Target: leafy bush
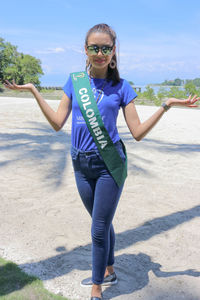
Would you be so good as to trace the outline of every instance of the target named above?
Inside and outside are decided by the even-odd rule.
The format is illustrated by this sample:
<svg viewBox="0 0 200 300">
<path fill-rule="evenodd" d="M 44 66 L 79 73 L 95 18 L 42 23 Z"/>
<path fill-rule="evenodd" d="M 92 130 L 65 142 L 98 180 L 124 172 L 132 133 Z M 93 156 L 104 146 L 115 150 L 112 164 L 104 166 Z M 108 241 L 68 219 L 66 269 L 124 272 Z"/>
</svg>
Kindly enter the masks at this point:
<svg viewBox="0 0 200 300">
<path fill-rule="evenodd" d="M 153 103 L 157 106 L 160 106 L 162 103 L 161 99 L 160 99 L 156 97 L 155 97 L 153 101 L 155 102 Z"/>
<path fill-rule="evenodd" d="M 189 82 L 185 84 L 184 88 L 187 96 L 191 95 L 195 95 L 196 93 L 198 96 L 199 90 L 200 89 L 197 89 L 193 82 Z"/>
<path fill-rule="evenodd" d="M 185 90 L 181 90 L 177 87 L 171 87 L 169 91 L 168 90 L 167 95 L 169 98 L 172 97 L 182 99 L 186 98 L 187 97 L 186 92 Z"/>
<path fill-rule="evenodd" d="M 168 93 L 165 88 L 161 87 L 160 87 L 157 93 L 157 97 L 160 101 L 161 103 L 162 101 L 162 100 L 168 96 Z"/>
<path fill-rule="evenodd" d="M 147 85 L 145 88 L 147 89 L 141 94 L 143 94 L 143 98 L 145 98 L 149 100 L 152 100 L 152 102 L 155 98 L 154 90 L 149 86 Z"/>
</svg>

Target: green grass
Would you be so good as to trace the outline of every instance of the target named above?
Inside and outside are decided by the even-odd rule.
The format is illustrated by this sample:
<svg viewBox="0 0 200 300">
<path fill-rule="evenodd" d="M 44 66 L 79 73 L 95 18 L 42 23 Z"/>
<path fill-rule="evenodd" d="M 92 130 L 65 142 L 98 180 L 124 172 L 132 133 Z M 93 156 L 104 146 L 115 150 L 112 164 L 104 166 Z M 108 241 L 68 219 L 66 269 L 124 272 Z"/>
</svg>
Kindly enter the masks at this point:
<svg viewBox="0 0 200 300">
<path fill-rule="evenodd" d="M 31 276 L 22 271 L 17 265 L 12 262 L 3 260 L 5 259 L 0 258 L 0 299 L 3 300 L 70 300 L 62 296 L 56 295 L 46 290 L 43 285 L 42 281 L 37 278 L 38 277 Z"/>
</svg>

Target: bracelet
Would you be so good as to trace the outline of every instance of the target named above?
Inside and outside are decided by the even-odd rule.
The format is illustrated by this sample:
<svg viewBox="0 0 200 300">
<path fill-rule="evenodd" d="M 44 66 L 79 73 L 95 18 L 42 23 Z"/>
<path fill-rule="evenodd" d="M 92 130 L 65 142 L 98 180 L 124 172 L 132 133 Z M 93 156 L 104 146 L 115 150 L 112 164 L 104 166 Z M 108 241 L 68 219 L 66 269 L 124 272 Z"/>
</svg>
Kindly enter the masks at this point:
<svg viewBox="0 0 200 300">
<path fill-rule="evenodd" d="M 171 107 L 172 106 L 170 106 L 165 103 L 164 103 L 161 105 L 164 109 L 166 113 Z"/>
</svg>

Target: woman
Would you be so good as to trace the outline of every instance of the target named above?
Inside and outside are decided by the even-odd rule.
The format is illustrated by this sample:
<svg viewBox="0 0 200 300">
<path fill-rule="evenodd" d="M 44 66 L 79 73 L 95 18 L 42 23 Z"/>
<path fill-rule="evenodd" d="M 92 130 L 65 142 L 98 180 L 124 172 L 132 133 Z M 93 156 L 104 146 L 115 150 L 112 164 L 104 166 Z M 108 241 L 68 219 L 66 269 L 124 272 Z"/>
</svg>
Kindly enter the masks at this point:
<svg viewBox="0 0 200 300">
<path fill-rule="evenodd" d="M 100 114 L 101 120 L 95 115 L 89 106 L 91 104 L 89 96 L 89 89 L 84 86 L 76 91 L 76 82 L 85 73 L 72 74 L 65 85 L 62 99 L 56 112 L 47 104 L 33 84 L 29 83 L 22 86 L 6 81 L 5 86 L 10 89 L 23 90 L 29 90 L 35 97 L 44 115 L 55 130 L 59 131 L 63 126 L 72 111 L 72 148 L 71 152 L 76 181 L 79 193 L 85 206 L 92 218 L 92 278 L 84 279 L 81 283 L 82 286 L 91 286 L 91 300 L 102 299 L 102 294 L 101 285 L 109 285 L 117 283 L 117 279 L 114 269 L 114 251 L 115 235 L 112 223 L 113 218 L 123 187 L 124 177 L 119 183 L 112 173 L 109 164 L 104 157 L 107 147 L 107 140 L 104 140 L 103 130 L 108 133 L 112 146 L 108 154 L 110 155 L 108 160 L 112 160 L 113 153 L 117 150 L 117 157 L 116 166 L 120 160 L 124 167 L 126 160 L 124 147 L 119 137 L 116 126 L 116 122 L 119 109 L 122 107 L 125 119 L 128 127 L 133 137 L 139 141 L 149 132 L 167 110 L 172 106 L 179 105 L 189 107 L 196 107 L 195 102 L 200 99 L 196 96 L 183 100 L 172 98 L 168 99 L 149 119 L 141 123 L 134 104 L 134 100 L 137 96 L 135 92 L 126 80 L 120 79 L 117 67 L 116 50 L 116 34 L 107 24 L 98 24 L 91 28 L 86 35 L 85 46 L 85 52 L 87 56 L 86 70 L 89 80 Z M 104 129 L 98 126 L 98 120 L 103 121 Z M 89 120 L 85 120 L 88 115 Z M 86 114 L 84 117 L 84 109 Z"/>
</svg>

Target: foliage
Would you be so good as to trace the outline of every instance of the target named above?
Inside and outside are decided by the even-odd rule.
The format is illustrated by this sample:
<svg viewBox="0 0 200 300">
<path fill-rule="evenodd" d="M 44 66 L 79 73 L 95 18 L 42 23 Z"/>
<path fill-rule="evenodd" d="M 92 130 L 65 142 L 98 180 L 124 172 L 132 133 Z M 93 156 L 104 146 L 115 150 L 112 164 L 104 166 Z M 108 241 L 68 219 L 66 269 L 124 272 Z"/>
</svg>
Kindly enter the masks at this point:
<svg viewBox="0 0 200 300">
<path fill-rule="evenodd" d="M 176 80 L 168 80 L 170 81 L 166 80 L 161 84 L 163 85 L 176 86 L 180 86 L 184 84 L 184 80 L 182 80 L 178 78 L 174 79 Z"/>
<path fill-rule="evenodd" d="M 4 39 L 0 38 L 0 81 L 5 81 L 6 79 L 10 81 L 14 79 L 17 84 L 24 84 L 30 82 L 34 83 L 38 88 L 40 85 L 39 76 L 43 74 L 41 66 L 41 61 L 30 55 L 23 54 L 18 52 L 16 47 L 9 43 L 4 41 Z"/>
<path fill-rule="evenodd" d="M 10 44 L 11 43 L 5 42 L 4 43 L 4 39 L 0 38 L 0 81 L 2 81 L 4 77 L 4 71 L 9 65 L 13 64 L 14 61 L 16 56 L 17 56 L 17 47 Z"/>
<path fill-rule="evenodd" d="M 187 97 L 186 92 L 183 90 L 181 90 L 177 87 L 171 87 L 169 91 L 167 93 L 167 97 L 172 97 L 176 98 L 183 99 Z"/>
<path fill-rule="evenodd" d="M 165 98 L 169 95 L 168 94 L 166 90 L 164 89 L 166 88 L 160 87 L 157 93 L 157 97 L 159 101 L 160 99 L 160 102 Z"/>
<path fill-rule="evenodd" d="M 162 102 L 159 98 L 155 97 L 154 100 L 154 104 L 155 106 L 159 106 L 163 103 Z"/>
<path fill-rule="evenodd" d="M 0 82 L 0 93 L 4 91 L 3 86 Z"/>
<path fill-rule="evenodd" d="M 193 82 L 196 87 L 200 87 L 200 78 L 195 78 L 193 81 Z"/>
<path fill-rule="evenodd" d="M 184 84 L 184 81 L 178 78 L 177 77 L 174 81 L 174 85 L 177 86 L 181 86 L 182 84 L 183 82 Z"/>
<path fill-rule="evenodd" d="M 161 98 L 161 93 L 160 95 L 160 99 L 157 94 L 157 97 L 154 92 L 153 88 L 149 87 L 151 86 L 146 86 L 144 92 L 137 92 L 139 100 L 140 99 L 142 99 L 152 101 L 154 105 L 159 106 L 160 106 L 162 102 L 161 100 L 164 96 L 164 95 L 163 93 Z M 140 104 L 144 104 L 147 102 L 143 101 L 140 101 Z"/>
<path fill-rule="evenodd" d="M 192 95 L 198 94 L 198 91 L 196 87 L 193 82 L 187 82 L 184 87 L 185 88 L 186 94 L 187 96 Z"/>
<path fill-rule="evenodd" d="M 193 79 L 188 79 L 184 80 L 177 78 L 174 80 L 165 80 L 162 84 L 162 85 L 175 86 L 183 86 L 185 84 L 189 83 L 193 83 L 196 87 L 200 87 L 200 78 L 196 78 L 192 80 Z"/>
<path fill-rule="evenodd" d="M 152 102 L 154 105 L 159 106 L 161 105 L 164 99 L 172 97 L 180 99 L 184 99 L 188 97 L 189 95 L 193 95 L 195 94 L 199 96 L 200 96 L 200 89 L 197 89 L 193 83 L 189 81 L 181 90 L 178 86 L 173 86 L 169 89 L 171 90 L 167 90 L 163 87 L 160 87 L 156 95 L 155 96 L 154 91 L 150 86 L 146 86 L 145 91 L 143 92 L 137 92 L 139 101 L 138 103 L 143 104 L 149 104 Z"/>
<path fill-rule="evenodd" d="M 155 96 L 153 88 L 151 88 L 151 87 L 147 85 L 145 88 L 147 89 L 142 93 L 144 98 L 148 99 L 149 100 L 154 100 L 155 98 Z"/>
<path fill-rule="evenodd" d="M 191 79 L 187 79 L 185 80 L 185 84 L 192 83 L 197 87 L 200 87 L 200 78 L 196 78 L 192 80 Z"/>
<path fill-rule="evenodd" d="M 138 91 L 136 92 L 139 99 L 145 98 L 143 96 L 143 93 Z"/>
</svg>

